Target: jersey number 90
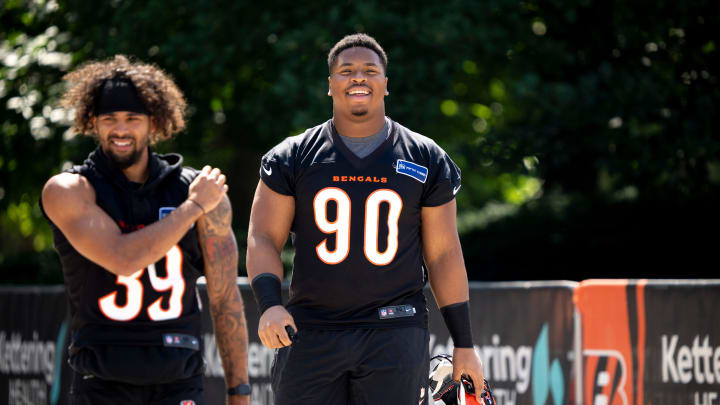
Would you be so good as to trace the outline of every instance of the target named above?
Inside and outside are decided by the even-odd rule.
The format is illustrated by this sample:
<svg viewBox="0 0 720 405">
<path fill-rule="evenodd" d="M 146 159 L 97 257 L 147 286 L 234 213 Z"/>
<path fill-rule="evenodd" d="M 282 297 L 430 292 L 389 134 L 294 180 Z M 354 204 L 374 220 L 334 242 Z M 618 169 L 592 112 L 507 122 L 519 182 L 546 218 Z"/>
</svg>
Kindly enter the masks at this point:
<svg viewBox="0 0 720 405">
<path fill-rule="evenodd" d="M 378 266 L 384 266 L 393 261 L 398 249 L 398 224 L 403 203 L 401 198 L 395 191 L 388 189 L 377 189 L 367 197 L 365 204 L 364 242 L 363 247 L 365 256 L 368 261 Z M 319 191 L 314 198 L 313 205 L 315 221 L 319 229 L 326 234 L 335 234 L 335 249 L 329 250 L 327 246 L 327 239 L 325 239 L 315 247 L 319 259 L 328 264 L 338 264 L 345 260 L 350 250 L 351 204 L 350 198 L 342 189 L 334 187 L 328 187 Z M 387 222 L 388 233 L 387 238 L 387 248 L 382 252 L 378 252 L 379 226 L 379 208 L 381 203 L 387 203 L 389 207 Z M 337 218 L 331 222 L 327 217 L 327 205 L 329 201 L 334 201 L 337 206 Z"/>
</svg>

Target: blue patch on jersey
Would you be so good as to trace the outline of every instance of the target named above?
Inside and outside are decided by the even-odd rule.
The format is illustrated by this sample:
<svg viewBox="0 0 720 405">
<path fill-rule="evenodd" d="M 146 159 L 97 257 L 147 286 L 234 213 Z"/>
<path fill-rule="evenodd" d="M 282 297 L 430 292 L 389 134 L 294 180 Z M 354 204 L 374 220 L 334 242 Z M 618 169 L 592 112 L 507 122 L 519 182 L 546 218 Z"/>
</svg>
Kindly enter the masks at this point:
<svg viewBox="0 0 720 405">
<path fill-rule="evenodd" d="M 176 207 L 161 207 L 159 210 L 159 215 L 158 220 L 160 220 L 167 216 L 168 215 L 176 209 Z"/>
<path fill-rule="evenodd" d="M 422 183 L 425 183 L 427 178 L 428 173 L 428 169 L 426 167 L 404 160 L 398 159 L 396 166 L 396 172 L 402 174 L 409 176 L 414 178 Z"/>
</svg>

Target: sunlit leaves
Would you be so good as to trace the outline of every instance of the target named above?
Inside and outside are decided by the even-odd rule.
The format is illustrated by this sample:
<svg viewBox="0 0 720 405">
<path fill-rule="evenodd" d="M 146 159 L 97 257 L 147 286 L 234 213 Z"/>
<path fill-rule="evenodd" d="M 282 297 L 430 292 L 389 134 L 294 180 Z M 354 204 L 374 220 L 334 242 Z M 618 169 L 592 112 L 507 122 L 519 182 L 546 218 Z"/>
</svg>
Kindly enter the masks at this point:
<svg viewBox="0 0 720 405">
<path fill-rule="evenodd" d="M 471 105 L 470 109 L 472 114 L 478 118 L 482 118 L 486 120 L 490 119 L 492 116 L 492 110 L 487 106 L 482 104 L 476 103 Z"/>
<path fill-rule="evenodd" d="M 444 115 L 449 116 L 453 116 L 457 114 L 458 112 L 458 105 L 456 101 L 452 100 L 443 100 L 441 104 L 440 105 L 440 109 Z"/>
</svg>

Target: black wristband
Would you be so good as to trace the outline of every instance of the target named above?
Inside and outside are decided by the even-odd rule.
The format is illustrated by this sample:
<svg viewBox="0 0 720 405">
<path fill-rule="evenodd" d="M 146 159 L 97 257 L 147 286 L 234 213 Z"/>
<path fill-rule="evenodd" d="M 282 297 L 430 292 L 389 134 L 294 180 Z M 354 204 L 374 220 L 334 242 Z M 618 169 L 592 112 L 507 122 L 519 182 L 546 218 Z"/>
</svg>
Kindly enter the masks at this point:
<svg viewBox="0 0 720 405">
<path fill-rule="evenodd" d="M 453 341 L 455 347 L 460 348 L 474 348 L 473 344 L 472 331 L 470 319 L 469 301 L 453 304 L 440 308 L 440 310 Z"/>
<path fill-rule="evenodd" d="M 259 308 L 261 316 L 268 308 L 277 305 L 282 305 L 281 285 L 281 281 L 275 274 L 269 273 L 262 273 L 254 278 L 251 283 L 255 298 Z"/>
<path fill-rule="evenodd" d="M 236 386 L 232 387 L 227 390 L 227 394 L 231 396 L 233 395 L 237 395 L 246 396 L 251 394 L 251 389 L 250 385 L 241 383 Z"/>
</svg>

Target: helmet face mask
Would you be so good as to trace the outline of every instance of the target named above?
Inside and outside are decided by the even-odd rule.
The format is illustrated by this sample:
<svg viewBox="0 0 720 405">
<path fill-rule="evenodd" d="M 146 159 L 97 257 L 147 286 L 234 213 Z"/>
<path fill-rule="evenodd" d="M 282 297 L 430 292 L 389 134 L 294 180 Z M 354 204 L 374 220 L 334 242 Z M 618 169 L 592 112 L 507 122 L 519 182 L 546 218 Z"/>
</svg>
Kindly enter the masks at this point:
<svg viewBox="0 0 720 405">
<path fill-rule="evenodd" d="M 482 397 L 482 404 L 477 401 L 475 395 L 475 387 L 472 380 L 463 376 L 460 383 L 452 379 L 452 357 L 447 355 L 439 355 L 431 358 L 431 363 L 437 361 L 431 372 L 429 377 L 428 388 L 425 392 L 431 397 L 430 405 L 494 405 L 496 404 L 486 380 Z M 424 395 L 419 402 L 423 404 Z"/>
<path fill-rule="evenodd" d="M 452 375 L 453 367 L 451 357 L 441 355 L 432 358 L 431 361 L 436 360 L 438 361 L 432 370 L 429 377 L 429 387 L 428 394 L 433 397 L 433 399 L 437 400 L 444 396 L 448 392 L 453 389 L 455 383 L 452 379 Z"/>
</svg>

